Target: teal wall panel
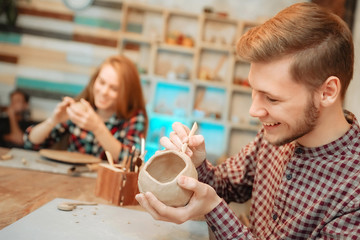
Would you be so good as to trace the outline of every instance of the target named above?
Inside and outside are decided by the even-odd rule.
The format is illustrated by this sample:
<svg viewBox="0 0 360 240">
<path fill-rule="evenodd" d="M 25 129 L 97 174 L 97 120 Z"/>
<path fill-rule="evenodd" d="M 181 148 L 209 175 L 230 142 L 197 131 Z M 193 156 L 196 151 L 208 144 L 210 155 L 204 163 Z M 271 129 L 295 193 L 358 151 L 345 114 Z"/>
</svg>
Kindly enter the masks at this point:
<svg viewBox="0 0 360 240">
<path fill-rule="evenodd" d="M 21 34 L 15 33 L 4 32 L 0 32 L 0 42 L 9 43 L 13 44 L 20 45 L 21 41 Z"/>
<path fill-rule="evenodd" d="M 53 82 L 41 80 L 22 77 L 17 77 L 16 79 L 16 83 L 17 87 L 21 88 L 32 89 L 40 90 L 50 92 L 60 93 L 67 94 L 74 96 L 80 93 L 81 91 L 84 87 L 84 85 L 60 82 Z"/>
<path fill-rule="evenodd" d="M 74 21 L 77 24 L 89 26 L 94 27 L 103 28 L 113 30 L 119 30 L 121 26 L 121 25 L 120 21 L 113 21 L 101 19 L 87 17 L 81 16 L 75 16 Z"/>
</svg>

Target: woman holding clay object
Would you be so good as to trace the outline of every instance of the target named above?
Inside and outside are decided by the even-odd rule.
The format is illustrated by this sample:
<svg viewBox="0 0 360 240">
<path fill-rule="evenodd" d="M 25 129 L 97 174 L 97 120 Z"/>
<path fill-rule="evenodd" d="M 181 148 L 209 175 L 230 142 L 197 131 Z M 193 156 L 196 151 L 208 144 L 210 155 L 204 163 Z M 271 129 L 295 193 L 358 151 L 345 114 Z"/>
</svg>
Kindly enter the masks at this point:
<svg viewBox="0 0 360 240">
<path fill-rule="evenodd" d="M 84 153 L 93 155 L 105 160 L 106 158 L 105 151 L 110 152 L 115 162 L 119 162 L 124 155 L 128 154 L 129 150 L 133 146 L 140 150 L 140 139 L 146 135 L 148 120 L 140 80 L 136 67 L 130 60 L 123 56 L 117 55 L 108 58 L 101 64 L 92 76 L 89 83 L 85 88 L 76 98 L 66 97 L 58 104 L 49 118 L 35 126 L 30 126 L 25 133 L 25 148 L 37 150 L 43 148 L 48 148 L 61 139 L 65 134 L 69 134 L 68 141 L 68 151 Z"/>
</svg>

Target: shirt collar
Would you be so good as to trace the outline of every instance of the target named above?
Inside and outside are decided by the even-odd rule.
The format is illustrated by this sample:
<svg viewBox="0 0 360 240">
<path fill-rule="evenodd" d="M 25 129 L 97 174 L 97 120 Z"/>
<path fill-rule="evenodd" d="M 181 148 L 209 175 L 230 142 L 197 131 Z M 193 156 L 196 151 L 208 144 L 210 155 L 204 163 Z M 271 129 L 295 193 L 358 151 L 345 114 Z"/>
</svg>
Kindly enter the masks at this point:
<svg viewBox="0 0 360 240">
<path fill-rule="evenodd" d="M 351 125 L 349 130 L 341 137 L 334 141 L 322 146 L 310 148 L 304 147 L 298 144 L 295 145 L 295 150 L 294 150 L 296 154 L 301 154 L 308 157 L 319 157 L 325 155 L 333 155 L 339 152 L 339 151 L 344 152 L 344 149 L 346 149 L 345 152 L 349 154 L 353 154 L 354 149 L 352 149 L 356 141 L 358 141 L 360 132 L 360 127 L 358 122 L 354 114 L 344 109 L 344 114 L 346 119 Z"/>
<path fill-rule="evenodd" d="M 119 117 L 118 119 L 116 113 L 115 113 L 105 122 L 110 124 L 113 125 L 117 125 L 120 121 Z"/>
</svg>

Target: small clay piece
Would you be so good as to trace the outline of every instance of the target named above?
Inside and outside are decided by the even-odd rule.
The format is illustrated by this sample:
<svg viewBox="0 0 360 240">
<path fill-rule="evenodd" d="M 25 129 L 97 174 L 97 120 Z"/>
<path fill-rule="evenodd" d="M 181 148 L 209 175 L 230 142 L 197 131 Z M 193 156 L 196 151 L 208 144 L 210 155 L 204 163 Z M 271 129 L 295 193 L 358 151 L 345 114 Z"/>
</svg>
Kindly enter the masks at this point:
<svg viewBox="0 0 360 240">
<path fill-rule="evenodd" d="M 27 161 L 25 158 L 21 158 L 21 161 L 23 165 L 27 165 L 28 162 Z"/>
<path fill-rule="evenodd" d="M 65 211 L 71 211 L 75 209 L 77 207 L 75 206 L 82 205 L 97 205 L 97 203 L 93 202 L 64 202 L 59 204 L 58 204 L 57 208 L 60 210 Z"/>
<path fill-rule="evenodd" d="M 197 179 L 198 175 L 194 165 L 190 157 L 185 154 L 187 143 L 184 143 L 180 151 L 174 150 L 166 150 L 151 157 L 146 163 L 144 167 L 140 170 L 138 182 L 139 190 L 141 192 L 151 192 L 161 201 L 166 205 L 176 207 L 185 206 L 189 201 L 193 193 L 194 192 L 181 188 L 177 183 L 179 176 L 188 176 Z M 190 137 L 195 133 L 197 126 L 196 122 L 195 122 L 189 134 Z"/>
<path fill-rule="evenodd" d="M 65 211 L 71 211 L 77 207 L 74 205 L 69 205 L 65 203 L 62 203 L 60 204 L 56 207 L 60 210 Z"/>
<path fill-rule="evenodd" d="M 2 161 L 3 160 L 9 160 L 13 158 L 12 154 L 8 153 L 1 156 Z"/>
<path fill-rule="evenodd" d="M 87 110 L 85 105 L 80 101 L 76 102 L 72 104 L 71 103 L 71 107 L 77 111 L 85 111 Z"/>
</svg>

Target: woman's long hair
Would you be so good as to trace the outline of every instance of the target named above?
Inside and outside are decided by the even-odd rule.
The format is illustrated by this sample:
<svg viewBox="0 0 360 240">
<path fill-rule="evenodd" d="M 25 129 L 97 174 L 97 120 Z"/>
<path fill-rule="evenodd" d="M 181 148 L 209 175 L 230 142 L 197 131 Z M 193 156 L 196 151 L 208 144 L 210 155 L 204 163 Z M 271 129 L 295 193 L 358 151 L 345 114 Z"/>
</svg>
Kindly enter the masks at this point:
<svg viewBox="0 0 360 240">
<path fill-rule="evenodd" d="M 83 98 L 88 101 L 95 110 L 96 108 L 94 101 L 93 86 L 98 76 L 100 71 L 105 65 L 109 65 L 113 67 L 118 74 L 118 80 L 119 84 L 118 93 L 118 99 L 116 109 L 116 113 L 119 118 L 125 119 L 129 119 L 140 110 L 143 114 L 145 118 L 145 129 L 144 133 L 146 137 L 146 135 L 148 124 L 148 119 L 146 109 L 145 101 L 143 95 L 140 79 L 137 69 L 133 62 L 124 56 L 120 55 L 115 55 L 108 58 L 98 67 L 92 76 L 89 83 L 85 88 L 76 98 L 77 99 Z"/>
</svg>

